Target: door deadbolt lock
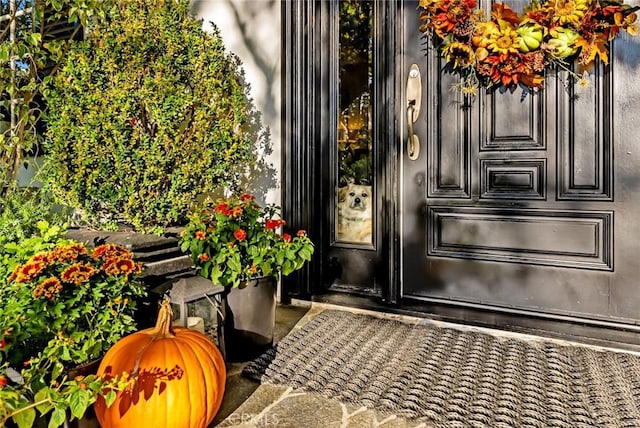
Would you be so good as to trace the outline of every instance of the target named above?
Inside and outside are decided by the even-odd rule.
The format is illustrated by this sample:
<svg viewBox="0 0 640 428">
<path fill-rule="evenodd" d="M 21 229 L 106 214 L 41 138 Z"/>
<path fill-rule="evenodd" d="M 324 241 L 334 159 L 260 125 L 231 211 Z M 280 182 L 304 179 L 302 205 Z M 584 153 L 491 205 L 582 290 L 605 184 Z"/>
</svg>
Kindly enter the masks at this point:
<svg viewBox="0 0 640 428">
<path fill-rule="evenodd" d="M 407 127 L 408 131 L 407 146 L 407 153 L 410 160 L 414 160 L 418 159 L 420 152 L 420 144 L 418 136 L 414 134 L 413 124 L 417 121 L 420 112 L 422 92 L 420 72 L 419 68 L 417 64 L 412 64 L 409 70 L 406 87 L 407 113 Z"/>
</svg>

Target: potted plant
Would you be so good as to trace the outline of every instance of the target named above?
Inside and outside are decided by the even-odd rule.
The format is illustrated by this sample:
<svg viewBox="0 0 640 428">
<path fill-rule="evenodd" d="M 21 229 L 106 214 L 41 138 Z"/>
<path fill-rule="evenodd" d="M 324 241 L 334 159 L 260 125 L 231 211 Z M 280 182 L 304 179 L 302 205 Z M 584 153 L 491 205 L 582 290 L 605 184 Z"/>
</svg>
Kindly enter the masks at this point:
<svg viewBox="0 0 640 428">
<path fill-rule="evenodd" d="M 81 417 L 102 390 L 104 381 L 89 372 L 84 374 L 81 367 L 98 359 L 124 335 L 137 329 L 133 316 L 137 299 L 145 294 L 144 287 L 135 280 L 141 269 L 140 263 L 133 261 L 131 253 L 123 247 L 106 243 L 91 250 L 81 243 L 60 239 L 52 245 L 42 241 L 49 235 L 43 234 L 43 239 L 34 238 L 21 247 L 22 254 L 31 246 L 42 250 L 14 265 L 8 278 L 0 278 L 0 404 L 0 426 L 11 419 L 20 427 L 32 427 L 37 415 L 36 410 L 50 419 L 49 427 L 59 426 L 69 417 Z M 5 257 L 3 264 L 9 263 Z"/>
<path fill-rule="evenodd" d="M 256 203 L 254 195 L 246 194 L 234 195 L 224 199 L 206 200 L 193 210 L 188 224 L 181 234 L 181 247 L 183 252 L 189 252 L 199 274 L 226 288 L 224 301 L 226 314 L 224 329 L 227 353 L 227 358 L 233 360 L 248 359 L 272 344 L 276 302 L 275 297 L 277 281 L 280 274 L 287 275 L 300 268 L 311 259 L 314 249 L 313 243 L 304 230 L 298 230 L 294 236 L 281 230 L 285 223 L 280 214 L 280 208 L 272 204 L 263 207 Z"/>
</svg>

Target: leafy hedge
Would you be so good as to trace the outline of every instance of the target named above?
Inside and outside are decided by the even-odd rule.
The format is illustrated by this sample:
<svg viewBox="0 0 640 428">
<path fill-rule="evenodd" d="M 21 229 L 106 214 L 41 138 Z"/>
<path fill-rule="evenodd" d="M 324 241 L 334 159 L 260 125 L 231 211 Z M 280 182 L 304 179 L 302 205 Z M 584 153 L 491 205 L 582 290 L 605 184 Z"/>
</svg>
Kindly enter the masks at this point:
<svg viewBox="0 0 640 428">
<path fill-rule="evenodd" d="M 188 207 L 199 194 L 237 183 L 239 176 L 256 160 L 252 148 L 257 136 L 257 117 L 248 95 L 248 89 L 238 58 L 226 52 L 219 32 L 208 33 L 202 30 L 201 22 L 189 16 L 189 0 L 125 0 L 108 18 L 108 24 L 97 27 L 85 41 L 69 52 L 68 59 L 57 74 L 50 89 L 45 93 L 49 108 L 46 147 L 48 154 L 46 174 L 49 189 L 59 202 L 82 210 L 91 221 L 104 225 L 125 222 L 144 232 L 186 222 Z"/>
</svg>

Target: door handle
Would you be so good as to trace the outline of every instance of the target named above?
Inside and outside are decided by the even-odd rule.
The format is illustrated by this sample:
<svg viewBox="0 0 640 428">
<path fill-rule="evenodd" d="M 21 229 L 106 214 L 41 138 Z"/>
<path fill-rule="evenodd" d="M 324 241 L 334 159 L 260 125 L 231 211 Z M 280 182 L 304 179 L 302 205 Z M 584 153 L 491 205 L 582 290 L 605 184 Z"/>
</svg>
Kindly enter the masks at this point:
<svg viewBox="0 0 640 428">
<path fill-rule="evenodd" d="M 414 160 L 418 159 L 420 152 L 420 142 L 418 136 L 414 134 L 413 124 L 418 120 L 421 107 L 422 90 L 421 83 L 421 76 L 419 68 L 417 64 L 412 64 L 409 70 L 406 88 L 407 110 L 407 127 L 408 131 L 407 148 L 407 153 L 410 160 Z"/>
</svg>

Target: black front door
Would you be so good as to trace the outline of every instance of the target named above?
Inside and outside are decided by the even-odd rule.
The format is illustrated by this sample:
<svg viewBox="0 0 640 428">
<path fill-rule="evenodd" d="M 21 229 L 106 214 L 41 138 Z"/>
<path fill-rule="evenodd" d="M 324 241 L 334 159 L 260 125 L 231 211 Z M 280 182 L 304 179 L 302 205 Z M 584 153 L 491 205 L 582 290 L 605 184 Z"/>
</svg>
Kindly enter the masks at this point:
<svg viewBox="0 0 640 428">
<path fill-rule="evenodd" d="M 640 266 L 636 259 L 640 252 L 640 152 L 639 147 L 640 123 L 637 106 L 640 101 L 640 49 L 637 39 L 624 38 L 615 41 L 610 65 L 599 63 L 590 75 L 590 86 L 579 94 L 564 86 L 561 78 L 548 77 L 544 91 L 521 99 L 521 93 L 479 93 L 474 100 L 451 90 L 456 78 L 441 71 L 445 63 L 431 49 L 425 53 L 418 29 L 417 1 L 403 3 L 404 31 L 401 80 L 406 83 L 411 65 L 417 64 L 422 80 L 422 109 L 413 127 L 421 146 L 418 159 L 410 160 L 403 140 L 401 185 L 402 269 L 401 297 L 429 304 L 441 304 L 558 319 L 576 319 L 595 324 L 619 323 L 631 325 L 640 321 L 638 282 Z M 522 10 L 525 2 L 512 0 L 511 7 Z M 488 10 L 491 4 L 483 2 L 480 6 Z M 405 140 L 407 125 L 406 118 L 403 122 Z"/>
<path fill-rule="evenodd" d="M 640 156 L 640 109 L 640 38 L 621 37 L 612 46 L 610 65 L 598 64 L 590 75 L 590 86 L 579 93 L 564 86 L 562 77 L 548 77 L 544 91 L 521 99 L 521 93 L 480 93 L 472 100 L 450 89 L 457 80 L 442 71 L 444 63 L 432 50 L 427 50 L 419 32 L 418 1 L 372 1 L 361 19 L 367 25 L 341 27 L 340 9 L 363 2 L 327 0 L 315 2 L 287 2 L 285 18 L 285 129 L 286 151 L 285 211 L 294 224 L 305 227 L 316 240 L 317 251 L 310 269 L 284 283 L 286 294 L 301 297 L 333 291 L 370 295 L 382 302 L 448 319 L 502 326 L 515 321 L 526 327 L 588 336 L 605 325 L 622 332 L 618 337 L 625 342 L 640 322 L 640 293 L 636 290 L 640 276 Z M 348 185 L 370 186 L 370 221 L 363 238 L 347 236 L 358 224 L 345 213 L 344 202 L 360 194 Z M 407 84 L 416 80 L 408 76 L 416 74 L 420 81 L 420 113 L 407 98 Z M 354 46 L 355 39 L 361 42 L 360 58 L 340 51 Z M 417 141 L 408 145 L 408 115 Z M 509 2 L 514 9 L 522 10 L 524 1 Z M 487 11 L 491 5 L 485 0 L 479 5 Z M 356 38 L 340 41 L 341 34 Z"/>
</svg>

